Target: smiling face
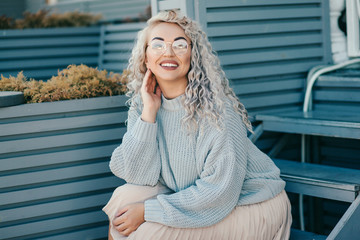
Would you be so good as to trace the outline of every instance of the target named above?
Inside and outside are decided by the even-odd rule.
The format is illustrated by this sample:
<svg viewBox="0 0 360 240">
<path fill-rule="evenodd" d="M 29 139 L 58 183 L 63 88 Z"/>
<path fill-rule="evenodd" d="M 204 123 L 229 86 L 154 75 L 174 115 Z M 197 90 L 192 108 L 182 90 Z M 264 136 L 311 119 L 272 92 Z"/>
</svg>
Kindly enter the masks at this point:
<svg viewBox="0 0 360 240">
<path fill-rule="evenodd" d="M 190 67 L 191 49 L 190 45 L 191 41 L 185 34 L 184 30 L 176 24 L 170 23 L 159 23 L 151 29 L 147 39 L 146 60 L 146 66 L 151 69 L 157 80 L 160 86 L 171 85 L 175 84 L 177 85 L 186 87 L 187 83 L 187 75 Z M 165 45 L 165 50 L 161 48 Z M 184 45 L 189 45 L 186 49 Z"/>
</svg>

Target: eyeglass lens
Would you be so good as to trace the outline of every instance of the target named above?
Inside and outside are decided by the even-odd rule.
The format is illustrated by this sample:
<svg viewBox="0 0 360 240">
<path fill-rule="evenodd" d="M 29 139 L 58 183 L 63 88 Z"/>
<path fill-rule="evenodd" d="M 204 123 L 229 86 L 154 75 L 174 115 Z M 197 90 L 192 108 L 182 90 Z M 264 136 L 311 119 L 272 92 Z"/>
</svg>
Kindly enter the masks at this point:
<svg viewBox="0 0 360 240">
<path fill-rule="evenodd" d="M 186 53 L 188 48 L 188 42 L 182 39 L 180 39 L 175 41 L 171 44 L 172 49 L 176 55 L 181 55 Z M 152 50 L 157 54 L 161 55 L 161 54 L 165 53 L 165 52 L 167 48 L 167 43 L 163 41 L 159 40 L 153 40 L 150 45 Z"/>
</svg>

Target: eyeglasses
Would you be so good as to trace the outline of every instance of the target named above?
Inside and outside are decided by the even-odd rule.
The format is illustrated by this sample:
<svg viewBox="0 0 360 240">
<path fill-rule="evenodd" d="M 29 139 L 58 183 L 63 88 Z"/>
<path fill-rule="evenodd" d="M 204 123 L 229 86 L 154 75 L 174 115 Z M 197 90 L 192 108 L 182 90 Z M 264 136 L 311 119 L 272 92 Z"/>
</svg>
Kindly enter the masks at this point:
<svg viewBox="0 0 360 240">
<path fill-rule="evenodd" d="M 176 55 L 182 55 L 186 53 L 188 49 L 188 45 L 189 45 L 186 40 L 182 39 L 176 40 L 173 42 L 165 42 L 161 40 L 157 40 L 157 39 L 152 41 L 151 42 L 148 46 L 150 46 L 153 52 L 158 55 L 162 55 L 166 52 L 168 43 L 169 44 L 171 44 L 172 49 Z"/>
</svg>

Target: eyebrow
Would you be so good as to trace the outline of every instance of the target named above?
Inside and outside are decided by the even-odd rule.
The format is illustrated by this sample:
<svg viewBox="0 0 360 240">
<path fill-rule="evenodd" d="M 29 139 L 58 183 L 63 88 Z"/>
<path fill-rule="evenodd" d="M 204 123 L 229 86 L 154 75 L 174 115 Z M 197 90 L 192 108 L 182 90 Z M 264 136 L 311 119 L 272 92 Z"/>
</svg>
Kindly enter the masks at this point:
<svg viewBox="0 0 360 240">
<path fill-rule="evenodd" d="M 174 41 L 182 39 L 186 41 L 187 40 L 183 37 L 178 37 L 174 39 Z"/>
<path fill-rule="evenodd" d="M 154 40 L 159 40 L 164 41 L 164 39 L 160 37 L 155 37 L 151 40 L 153 41 Z M 174 41 L 181 40 L 179 39 L 184 39 L 185 41 L 187 40 L 183 37 L 178 37 L 174 39 Z"/>
<path fill-rule="evenodd" d="M 153 41 L 154 40 L 159 40 L 164 41 L 164 39 L 160 37 L 155 37 L 151 40 Z"/>
</svg>

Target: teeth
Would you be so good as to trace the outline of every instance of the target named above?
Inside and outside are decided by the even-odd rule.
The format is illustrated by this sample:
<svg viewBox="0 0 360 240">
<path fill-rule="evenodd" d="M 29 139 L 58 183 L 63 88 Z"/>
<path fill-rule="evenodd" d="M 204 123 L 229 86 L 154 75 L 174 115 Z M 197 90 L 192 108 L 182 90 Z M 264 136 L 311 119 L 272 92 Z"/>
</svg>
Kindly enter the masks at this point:
<svg viewBox="0 0 360 240">
<path fill-rule="evenodd" d="M 178 65 L 170 63 L 164 63 L 162 64 L 161 65 L 161 66 L 168 67 L 177 67 Z"/>
</svg>

